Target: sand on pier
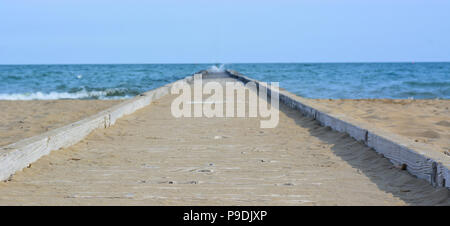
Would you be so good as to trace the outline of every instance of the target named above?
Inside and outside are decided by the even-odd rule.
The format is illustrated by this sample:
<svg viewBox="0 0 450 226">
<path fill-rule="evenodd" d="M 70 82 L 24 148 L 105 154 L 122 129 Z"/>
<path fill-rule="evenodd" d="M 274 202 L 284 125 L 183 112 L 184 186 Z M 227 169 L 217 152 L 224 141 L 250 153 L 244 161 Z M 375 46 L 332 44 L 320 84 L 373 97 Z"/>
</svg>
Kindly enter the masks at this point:
<svg viewBox="0 0 450 226">
<path fill-rule="evenodd" d="M 333 131 L 281 104 L 280 123 L 275 129 L 260 129 L 259 124 L 261 118 L 174 118 L 169 109 L 175 96 L 168 95 L 146 107 L 117 121 L 115 125 L 105 130 L 96 130 L 81 142 L 68 148 L 54 151 L 13 176 L 10 181 L 0 183 L 0 205 L 196 205 L 450 205 L 449 190 L 445 188 L 433 188 L 428 182 L 415 178 L 403 170 L 393 167 L 389 161 L 366 146 L 345 134 Z"/>
</svg>

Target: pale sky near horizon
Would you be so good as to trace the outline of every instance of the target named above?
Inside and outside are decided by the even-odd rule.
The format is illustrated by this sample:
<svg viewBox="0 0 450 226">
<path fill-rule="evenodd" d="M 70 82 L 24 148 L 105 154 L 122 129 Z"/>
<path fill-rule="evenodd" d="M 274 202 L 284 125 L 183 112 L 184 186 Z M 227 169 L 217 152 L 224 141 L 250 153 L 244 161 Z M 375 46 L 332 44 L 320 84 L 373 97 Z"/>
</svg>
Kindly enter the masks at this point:
<svg viewBox="0 0 450 226">
<path fill-rule="evenodd" d="M 191 0 L 126 1 L 66 0 L 62 1 L 52 0 L 31 1 L 19 0 L 0 0 L 0 64 L 116 63 L 228 63 L 251 62 L 391 62 L 450 61 L 450 0 L 379 0 L 375 1 L 349 0 L 334 1 L 330 0 L 258 0 Z"/>
</svg>

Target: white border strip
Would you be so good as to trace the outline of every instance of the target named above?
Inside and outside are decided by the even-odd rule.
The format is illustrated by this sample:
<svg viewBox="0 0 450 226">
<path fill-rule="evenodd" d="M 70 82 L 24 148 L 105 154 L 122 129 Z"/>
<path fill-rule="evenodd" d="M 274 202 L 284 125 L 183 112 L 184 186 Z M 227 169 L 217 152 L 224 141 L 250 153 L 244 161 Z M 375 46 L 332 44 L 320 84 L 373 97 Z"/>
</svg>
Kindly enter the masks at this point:
<svg viewBox="0 0 450 226">
<path fill-rule="evenodd" d="M 407 171 L 419 178 L 426 180 L 434 186 L 445 187 L 450 188 L 450 158 L 435 150 L 430 150 L 427 145 L 414 144 L 409 141 L 397 135 L 382 131 L 378 131 L 360 123 L 335 115 L 325 113 L 306 104 L 301 102 L 301 97 L 284 90 L 279 90 L 280 101 L 292 108 L 299 110 L 303 115 L 316 119 L 322 126 L 328 126 L 337 131 L 346 133 L 358 141 L 363 142 L 368 146 L 372 148 L 377 152 L 390 160 L 394 165 L 406 167 Z M 260 81 L 252 79 L 232 70 L 227 70 L 228 74 L 233 77 L 246 83 L 251 81 L 260 86 Z M 272 91 L 267 87 L 269 96 Z"/>
</svg>

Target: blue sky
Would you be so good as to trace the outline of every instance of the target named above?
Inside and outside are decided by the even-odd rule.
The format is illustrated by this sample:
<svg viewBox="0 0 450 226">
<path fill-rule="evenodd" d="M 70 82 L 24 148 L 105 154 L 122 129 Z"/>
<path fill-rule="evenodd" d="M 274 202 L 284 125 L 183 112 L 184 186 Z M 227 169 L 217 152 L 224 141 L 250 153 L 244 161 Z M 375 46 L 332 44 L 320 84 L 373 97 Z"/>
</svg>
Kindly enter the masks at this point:
<svg viewBox="0 0 450 226">
<path fill-rule="evenodd" d="M 371 62 L 450 61 L 450 0 L 381 0 L 374 1 L 353 0 L 312 0 L 308 1 L 268 0 L 188 0 L 141 1 L 49 0 L 32 1 L 18 0 L 0 0 L 0 64 L 119 63 L 203 63 L 270 62 Z"/>
</svg>

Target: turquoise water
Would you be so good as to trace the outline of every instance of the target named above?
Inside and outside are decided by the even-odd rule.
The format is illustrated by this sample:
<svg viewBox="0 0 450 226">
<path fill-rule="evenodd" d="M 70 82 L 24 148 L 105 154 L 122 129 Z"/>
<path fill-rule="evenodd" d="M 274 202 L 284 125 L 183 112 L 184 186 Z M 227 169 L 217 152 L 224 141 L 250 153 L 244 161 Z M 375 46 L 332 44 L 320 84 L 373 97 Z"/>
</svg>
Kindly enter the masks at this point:
<svg viewBox="0 0 450 226">
<path fill-rule="evenodd" d="M 352 99 L 361 98 L 409 98 L 424 99 L 435 98 L 450 99 L 450 63 L 319 63 L 315 64 L 293 63 L 291 64 L 225 64 L 224 68 L 237 70 L 243 74 L 262 81 L 273 82 L 280 82 L 280 86 L 298 95 L 311 98 L 348 98 Z M 7 100 L 58 99 L 115 99 L 128 98 L 143 92 L 177 80 L 201 70 L 211 68 L 211 64 L 113 64 L 109 65 L 0 65 L 0 99 Z"/>
<path fill-rule="evenodd" d="M 48 99 L 118 99 L 129 98 L 146 91 L 183 78 L 208 67 L 212 65 L 190 64 L 112 64 L 110 65 L 0 65 L 0 99 L 15 100 Z"/>
<path fill-rule="evenodd" d="M 350 99 L 371 98 L 383 98 L 402 99 L 406 98 L 427 99 L 441 98 L 446 99 L 450 99 L 450 63 L 322 63 L 317 64 L 239 64 L 226 66 L 238 71 L 247 76 L 263 81 L 280 81 L 280 86 L 291 92 L 301 96 L 312 98 Z"/>
</svg>

